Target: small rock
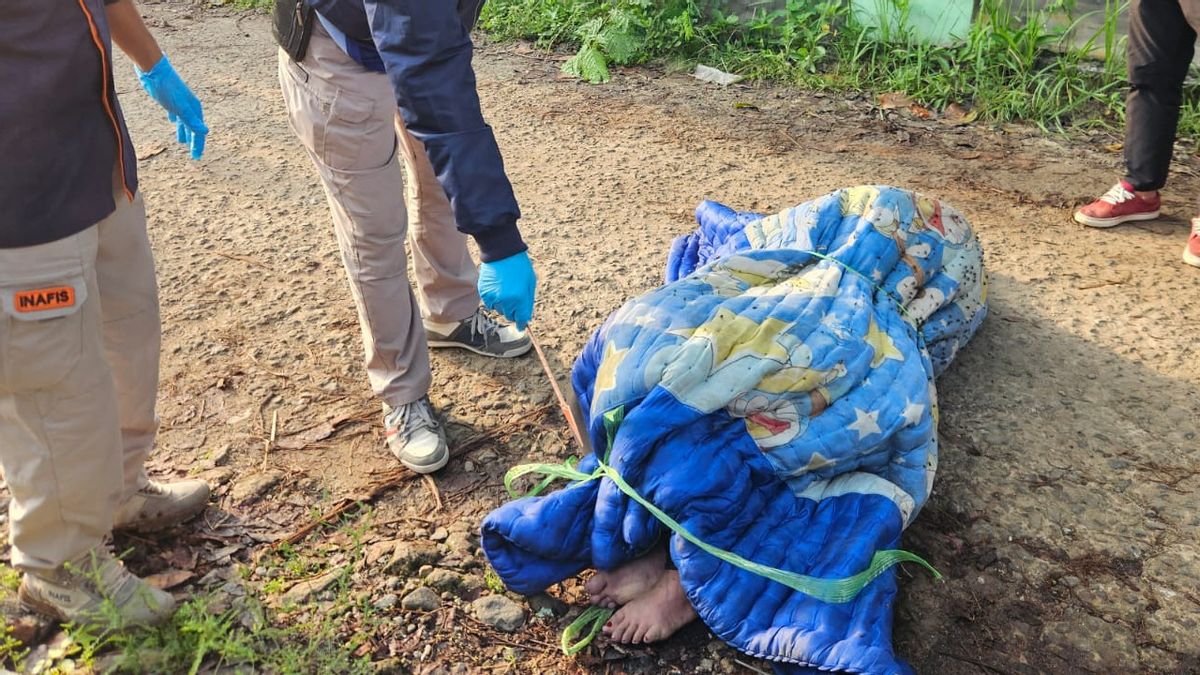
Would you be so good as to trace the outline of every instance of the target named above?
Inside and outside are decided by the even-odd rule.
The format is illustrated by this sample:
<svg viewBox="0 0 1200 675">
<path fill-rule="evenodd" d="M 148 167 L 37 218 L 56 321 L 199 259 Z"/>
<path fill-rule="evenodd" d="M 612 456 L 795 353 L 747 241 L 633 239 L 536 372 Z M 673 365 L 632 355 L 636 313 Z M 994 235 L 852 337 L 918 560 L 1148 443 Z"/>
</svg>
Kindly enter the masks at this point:
<svg viewBox="0 0 1200 675">
<path fill-rule="evenodd" d="M 471 473 L 475 471 L 475 467 L 474 463 L 469 460 L 464 462 L 463 467 L 464 472 Z"/>
<path fill-rule="evenodd" d="M 429 575 L 435 568 L 431 565 L 426 564 L 421 566 L 418 571 L 418 576 L 423 578 Z"/>
<path fill-rule="evenodd" d="M 448 535 L 445 543 L 449 550 L 454 553 L 458 553 L 467 554 L 471 553 L 473 549 L 473 545 L 469 534 L 465 532 L 455 532 Z"/>
<path fill-rule="evenodd" d="M 373 605 L 376 609 L 383 611 L 388 611 L 392 609 L 400 602 L 400 598 L 396 594 L 392 594 L 388 594 L 383 596 L 374 602 Z"/>
<path fill-rule="evenodd" d="M 441 602 L 437 594 L 431 589 L 424 587 L 420 587 L 405 596 L 401 602 L 402 608 L 406 610 L 419 611 L 431 611 L 438 608 Z"/>
<path fill-rule="evenodd" d="M 223 466 L 228 463 L 229 457 L 233 447 L 227 443 L 218 449 L 213 451 L 207 458 L 200 463 L 199 468 L 203 470 L 213 469 Z"/>
<path fill-rule="evenodd" d="M 281 598 L 281 602 L 285 605 L 302 603 L 330 588 L 339 578 L 343 572 L 344 568 L 338 568 L 312 579 L 298 583 L 285 592 Z"/>
<path fill-rule="evenodd" d="M 525 623 L 525 615 L 521 607 L 507 597 L 500 595 L 489 595 L 477 599 L 472 605 L 477 618 L 484 623 L 505 632 L 515 632 Z"/>
<path fill-rule="evenodd" d="M 410 574 L 417 571 L 423 565 L 435 562 L 441 557 L 435 545 L 423 542 L 413 542 L 397 541 L 390 560 L 385 569 L 387 571 L 405 574 Z"/>
<path fill-rule="evenodd" d="M 444 527 L 438 527 L 429 538 L 435 542 L 439 542 L 446 541 L 449 536 L 449 531 Z"/>
<path fill-rule="evenodd" d="M 448 570 L 439 568 L 432 571 L 424 578 L 424 583 L 428 586 L 441 591 L 455 591 L 465 586 L 466 580 L 466 576 L 462 574 Z"/>
<path fill-rule="evenodd" d="M 710 659 L 704 658 L 706 659 L 701 659 L 697 667 L 697 672 L 712 672 L 714 666 L 714 662 Z"/>
<path fill-rule="evenodd" d="M 390 555 L 395 549 L 398 540 L 388 540 L 369 544 L 365 549 L 364 554 L 364 561 L 366 565 L 373 565 L 386 555 Z"/>
<path fill-rule="evenodd" d="M 1066 587 L 1071 588 L 1075 588 L 1082 582 L 1078 577 L 1071 575 L 1066 576 L 1062 577 L 1061 581 Z"/>
<path fill-rule="evenodd" d="M 281 472 L 273 470 L 250 476 L 243 480 L 236 482 L 230 490 L 229 497 L 234 504 L 241 505 L 258 500 L 269 490 L 277 486 L 285 478 Z"/>
</svg>

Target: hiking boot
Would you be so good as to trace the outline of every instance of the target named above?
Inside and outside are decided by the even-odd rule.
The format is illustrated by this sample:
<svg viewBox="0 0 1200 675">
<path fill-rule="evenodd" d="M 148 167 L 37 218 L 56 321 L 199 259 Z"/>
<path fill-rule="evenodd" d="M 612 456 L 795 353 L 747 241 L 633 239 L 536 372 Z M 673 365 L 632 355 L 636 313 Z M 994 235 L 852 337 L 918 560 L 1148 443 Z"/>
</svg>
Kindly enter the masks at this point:
<svg viewBox="0 0 1200 675">
<path fill-rule="evenodd" d="M 153 587 L 134 575 L 102 545 L 51 572 L 26 573 L 18 590 L 18 598 L 25 608 L 56 620 L 118 629 L 128 626 L 147 626 L 162 623 L 173 614 L 176 604 L 171 595 Z M 105 608 L 106 600 L 112 603 Z"/>
<path fill-rule="evenodd" d="M 428 345 L 432 348 L 456 347 L 465 349 L 481 355 L 502 358 L 510 358 L 522 355 L 529 351 L 532 344 L 530 339 L 523 331 L 519 331 L 513 326 L 499 321 L 480 307 L 469 317 L 458 323 L 441 325 L 425 322 Z"/>
<path fill-rule="evenodd" d="M 447 465 L 449 454 L 444 432 L 435 416 L 427 396 L 394 409 L 384 403 L 386 438 L 390 450 L 405 466 L 418 473 L 432 473 Z"/>
<path fill-rule="evenodd" d="M 1076 221 L 1087 226 L 1099 228 L 1109 228 L 1126 222 L 1152 220 L 1159 217 L 1161 200 L 1157 192 L 1150 198 L 1144 198 L 1137 195 L 1132 185 L 1125 181 L 1121 181 L 1097 200 L 1079 209 L 1074 215 Z"/>
<path fill-rule="evenodd" d="M 1182 258 L 1185 263 L 1196 267 L 1200 267 L 1200 217 L 1192 219 L 1191 223 L 1192 227 L 1190 236 L 1187 245 L 1184 250 Z"/>
<path fill-rule="evenodd" d="M 123 530 L 139 532 L 154 532 L 187 521 L 204 510 L 210 495 L 210 486 L 205 482 L 197 479 L 168 483 L 150 481 L 136 492 L 117 512 L 114 518 L 114 530 Z"/>
</svg>

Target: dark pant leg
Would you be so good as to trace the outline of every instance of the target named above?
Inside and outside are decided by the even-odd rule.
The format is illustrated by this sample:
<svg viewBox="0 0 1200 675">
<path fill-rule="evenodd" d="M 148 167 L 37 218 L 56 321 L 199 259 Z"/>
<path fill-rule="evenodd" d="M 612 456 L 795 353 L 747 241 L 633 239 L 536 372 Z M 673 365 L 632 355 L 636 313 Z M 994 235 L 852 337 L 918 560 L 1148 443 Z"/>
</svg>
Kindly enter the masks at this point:
<svg viewBox="0 0 1200 675">
<path fill-rule="evenodd" d="M 1128 45 L 1128 60 L 1131 89 L 1127 101 L 1125 156 L 1127 168 L 1126 180 L 1138 191 L 1160 190 L 1166 183 L 1182 99 L 1182 87 L 1192 59 L 1197 34 L 1188 21 L 1200 16 L 1200 3 L 1196 0 L 1133 0 L 1130 10 L 1130 23 Z"/>
</svg>

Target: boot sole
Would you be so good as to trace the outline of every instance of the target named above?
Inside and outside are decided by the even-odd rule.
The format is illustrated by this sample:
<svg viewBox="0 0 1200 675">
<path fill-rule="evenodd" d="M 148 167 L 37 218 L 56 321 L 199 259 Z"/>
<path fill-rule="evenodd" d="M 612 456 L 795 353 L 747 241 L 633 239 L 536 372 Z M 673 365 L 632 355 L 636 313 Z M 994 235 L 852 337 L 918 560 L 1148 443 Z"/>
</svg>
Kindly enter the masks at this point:
<svg viewBox="0 0 1200 675">
<path fill-rule="evenodd" d="M 1123 216 L 1112 218 L 1094 218 L 1078 212 L 1074 213 L 1074 220 L 1079 223 L 1089 227 L 1105 229 L 1117 226 L 1124 223 L 1154 220 L 1160 217 L 1160 211 L 1155 211 L 1146 213 Z"/>
<path fill-rule="evenodd" d="M 532 343 L 527 343 L 523 346 L 514 348 L 508 351 L 501 353 L 488 352 L 460 342 L 427 339 L 427 343 L 430 348 L 460 348 L 482 356 L 497 358 L 513 358 L 521 356 L 529 352 L 532 347 Z"/>
</svg>

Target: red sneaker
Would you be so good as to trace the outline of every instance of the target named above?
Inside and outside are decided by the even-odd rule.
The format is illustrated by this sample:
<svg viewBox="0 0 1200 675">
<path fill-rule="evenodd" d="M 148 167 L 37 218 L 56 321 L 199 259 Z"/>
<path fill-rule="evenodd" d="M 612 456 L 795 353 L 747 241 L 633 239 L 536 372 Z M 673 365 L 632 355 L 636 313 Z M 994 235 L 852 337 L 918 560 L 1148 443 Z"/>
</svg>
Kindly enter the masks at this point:
<svg viewBox="0 0 1200 675">
<path fill-rule="evenodd" d="M 1101 228 L 1109 228 L 1126 222 L 1158 219 L 1160 213 L 1160 199 L 1157 193 L 1150 199 L 1145 199 L 1137 195 L 1131 185 L 1125 181 L 1121 181 L 1097 200 L 1078 210 L 1074 215 L 1076 221 L 1087 226 Z"/>
<path fill-rule="evenodd" d="M 1192 228 L 1188 243 L 1183 252 L 1183 261 L 1187 264 L 1200 268 L 1200 218 L 1195 218 L 1191 220 Z"/>
</svg>

